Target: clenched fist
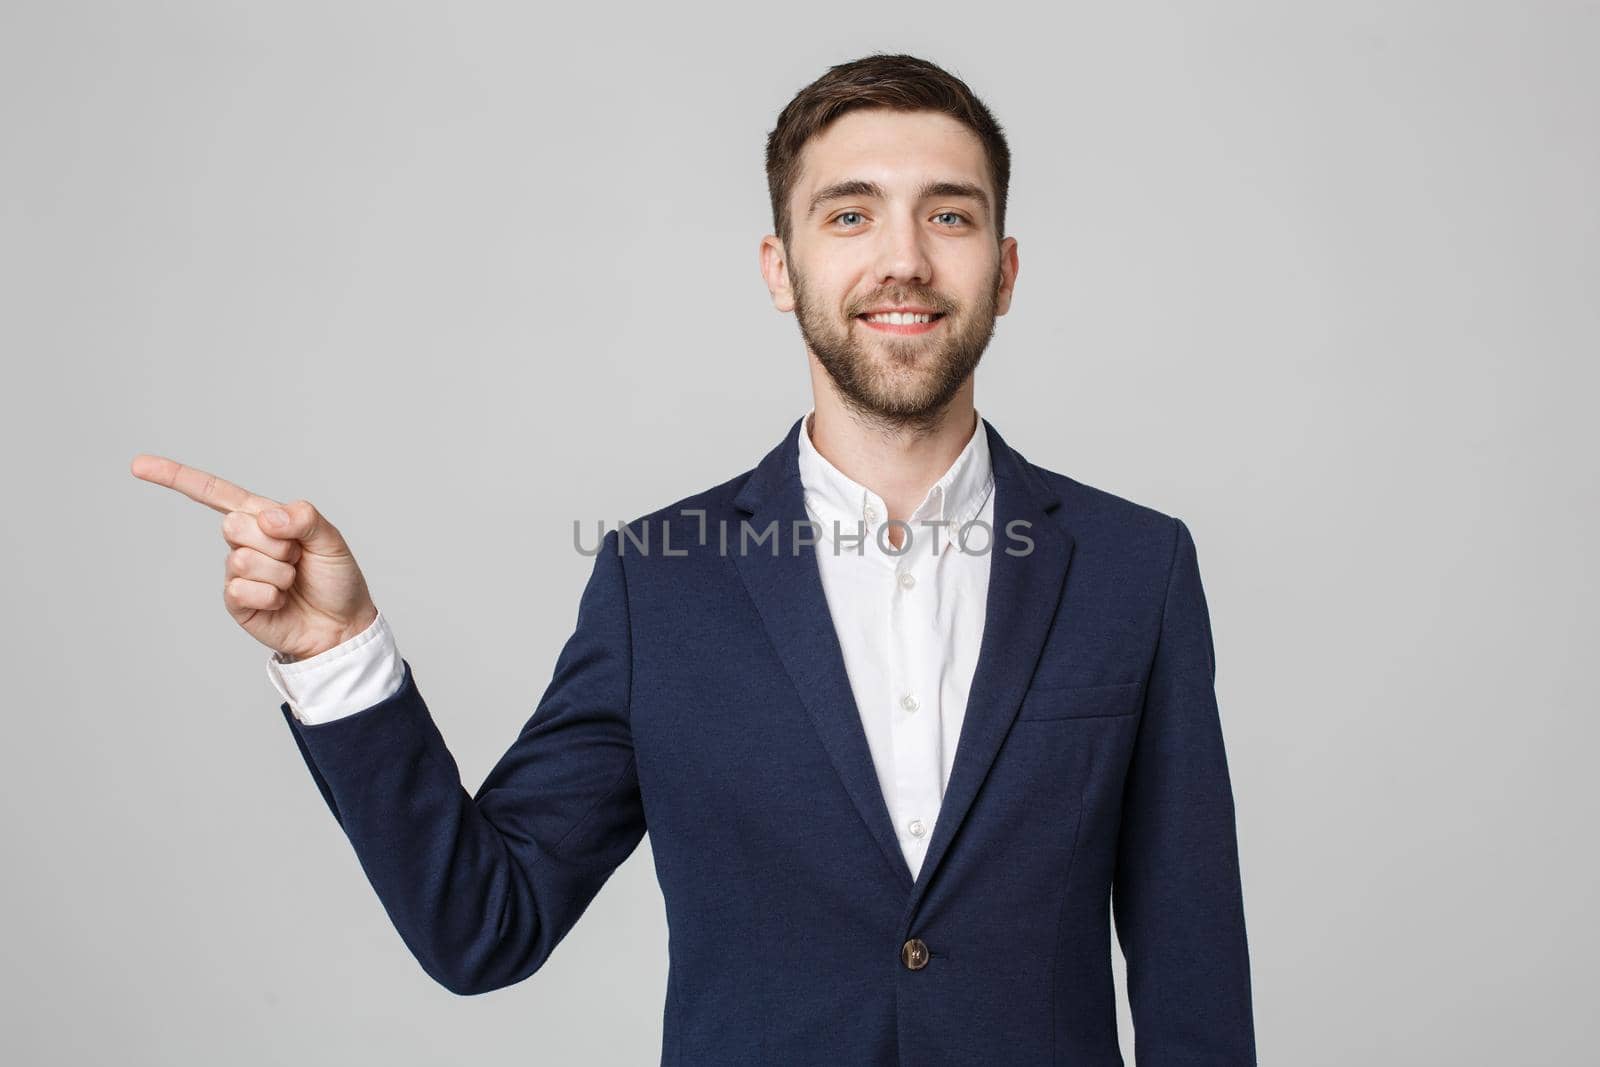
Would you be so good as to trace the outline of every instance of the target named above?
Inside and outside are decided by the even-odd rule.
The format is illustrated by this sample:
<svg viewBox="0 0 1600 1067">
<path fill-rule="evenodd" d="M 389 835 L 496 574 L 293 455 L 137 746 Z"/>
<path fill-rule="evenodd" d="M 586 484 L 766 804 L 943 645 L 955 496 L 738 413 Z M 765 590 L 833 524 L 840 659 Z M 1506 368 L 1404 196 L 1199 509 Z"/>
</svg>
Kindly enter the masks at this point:
<svg viewBox="0 0 1600 1067">
<path fill-rule="evenodd" d="M 256 495 L 211 474 L 159 456 L 140 454 L 130 463 L 133 476 L 177 491 L 223 514 L 222 537 L 232 547 L 226 558 L 223 602 L 230 615 L 254 638 L 289 659 L 304 659 L 327 650 L 362 632 L 376 619 L 377 611 L 361 572 L 341 533 L 305 499 L 286 504 Z"/>
</svg>

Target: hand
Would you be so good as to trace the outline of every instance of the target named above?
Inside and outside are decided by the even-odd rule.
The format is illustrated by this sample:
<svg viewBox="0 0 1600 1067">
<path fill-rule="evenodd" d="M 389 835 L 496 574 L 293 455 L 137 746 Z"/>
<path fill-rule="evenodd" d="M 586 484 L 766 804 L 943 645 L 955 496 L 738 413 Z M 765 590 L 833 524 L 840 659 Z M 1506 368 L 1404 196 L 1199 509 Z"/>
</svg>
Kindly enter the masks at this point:
<svg viewBox="0 0 1600 1067">
<path fill-rule="evenodd" d="M 340 532 L 305 499 L 287 505 L 249 492 L 214 475 L 160 456 L 140 454 L 130 463 L 133 476 L 177 491 L 223 514 L 222 537 L 232 548 L 225 561 L 224 605 L 234 620 L 257 640 L 287 658 L 304 659 L 327 650 L 364 631 L 378 614 L 361 572 Z M 275 526 L 267 513 L 280 509 L 287 514 L 287 521 Z"/>
</svg>

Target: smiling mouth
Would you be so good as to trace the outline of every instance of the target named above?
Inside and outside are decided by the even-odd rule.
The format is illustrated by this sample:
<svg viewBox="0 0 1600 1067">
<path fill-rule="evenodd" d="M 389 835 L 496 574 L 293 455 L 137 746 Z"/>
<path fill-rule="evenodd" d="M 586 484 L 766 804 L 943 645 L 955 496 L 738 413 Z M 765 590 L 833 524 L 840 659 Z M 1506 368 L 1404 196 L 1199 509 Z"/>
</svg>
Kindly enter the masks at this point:
<svg viewBox="0 0 1600 1067">
<path fill-rule="evenodd" d="M 932 313 L 928 321 L 917 321 L 916 317 L 905 316 L 898 322 L 882 319 L 874 320 L 865 313 L 854 317 L 869 328 L 879 332 L 904 335 L 913 335 L 925 333 L 935 329 L 946 316 L 942 313 Z"/>
</svg>

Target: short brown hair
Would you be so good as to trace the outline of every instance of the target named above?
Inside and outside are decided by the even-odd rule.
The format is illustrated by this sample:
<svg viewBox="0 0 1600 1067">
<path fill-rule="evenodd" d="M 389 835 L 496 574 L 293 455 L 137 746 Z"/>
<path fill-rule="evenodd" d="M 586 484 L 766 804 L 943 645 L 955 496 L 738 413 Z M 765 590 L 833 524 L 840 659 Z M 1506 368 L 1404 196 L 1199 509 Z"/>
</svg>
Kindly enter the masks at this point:
<svg viewBox="0 0 1600 1067">
<path fill-rule="evenodd" d="M 787 204 L 800 170 L 800 155 L 805 144 L 840 116 L 857 109 L 881 107 L 902 111 L 930 110 L 948 115 L 972 129 L 985 148 L 996 199 L 994 214 L 997 243 L 1003 234 L 1010 161 L 1009 148 L 1001 126 L 962 80 L 929 61 L 908 55 L 876 53 L 853 61 L 832 66 L 823 75 L 797 93 L 781 113 L 766 143 L 766 169 L 775 230 L 787 249 L 793 228 Z"/>
</svg>

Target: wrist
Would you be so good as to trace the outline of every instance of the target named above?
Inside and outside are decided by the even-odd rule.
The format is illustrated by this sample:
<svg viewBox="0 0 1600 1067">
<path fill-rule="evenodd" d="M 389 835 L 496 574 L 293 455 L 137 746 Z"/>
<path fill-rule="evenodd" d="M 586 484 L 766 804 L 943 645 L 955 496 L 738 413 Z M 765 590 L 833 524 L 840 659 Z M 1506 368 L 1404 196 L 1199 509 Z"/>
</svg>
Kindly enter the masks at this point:
<svg viewBox="0 0 1600 1067">
<path fill-rule="evenodd" d="M 371 607 L 353 623 L 338 632 L 325 642 L 319 643 L 316 647 L 303 651 L 298 655 L 283 651 L 278 652 L 279 662 L 284 665 L 313 659 L 345 644 L 369 630 L 378 618 L 377 608 Z"/>
<path fill-rule="evenodd" d="M 377 619 L 378 612 L 374 604 L 369 603 L 366 608 L 352 625 L 344 632 L 338 643 L 341 644 L 367 631 Z"/>
</svg>

